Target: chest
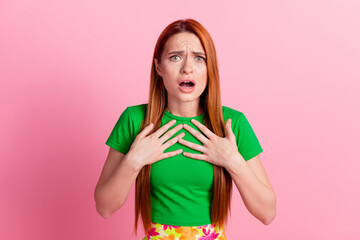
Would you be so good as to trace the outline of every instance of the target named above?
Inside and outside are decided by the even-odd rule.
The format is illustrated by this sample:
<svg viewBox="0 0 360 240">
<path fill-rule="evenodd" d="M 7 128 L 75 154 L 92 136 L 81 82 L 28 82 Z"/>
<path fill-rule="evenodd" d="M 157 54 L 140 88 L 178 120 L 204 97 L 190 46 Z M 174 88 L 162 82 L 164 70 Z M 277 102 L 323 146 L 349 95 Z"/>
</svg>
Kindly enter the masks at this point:
<svg viewBox="0 0 360 240">
<path fill-rule="evenodd" d="M 177 189 L 186 188 L 195 190 L 210 191 L 212 187 L 213 183 L 213 165 L 205 161 L 192 159 L 179 154 L 179 155 L 164 159 L 154 163 L 151 165 L 150 182 L 152 189 L 161 188 L 168 188 Z M 176 149 L 182 148 L 184 146 L 177 143 L 178 146 L 173 145 L 173 148 Z"/>
<path fill-rule="evenodd" d="M 198 191 L 211 191 L 213 184 L 214 175 L 213 172 L 213 164 L 203 161 L 184 156 L 183 152 L 199 154 L 203 153 L 176 142 L 175 144 L 167 148 L 163 153 L 175 151 L 179 149 L 183 149 L 182 153 L 156 162 L 151 165 L 150 180 L 151 188 L 156 191 L 156 189 L 171 189 L 175 191 L 183 189 Z M 185 135 L 183 139 L 196 144 L 203 145 L 200 141 L 190 133 L 184 129 L 182 129 L 172 135 L 168 141 L 184 131 Z M 186 124 L 191 125 L 194 129 L 198 129 L 191 123 L 186 121 Z M 176 123 L 168 131 L 175 127 L 180 123 Z M 165 120 L 164 122 L 161 124 L 165 124 Z"/>
</svg>

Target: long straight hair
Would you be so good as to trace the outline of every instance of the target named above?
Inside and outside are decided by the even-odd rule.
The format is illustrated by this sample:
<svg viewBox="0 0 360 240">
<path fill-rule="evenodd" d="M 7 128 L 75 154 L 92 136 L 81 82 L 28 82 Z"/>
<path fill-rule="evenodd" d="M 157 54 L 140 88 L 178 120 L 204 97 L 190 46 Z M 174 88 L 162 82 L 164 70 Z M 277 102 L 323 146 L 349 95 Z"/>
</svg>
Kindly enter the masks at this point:
<svg viewBox="0 0 360 240">
<path fill-rule="evenodd" d="M 215 47 L 212 39 L 209 33 L 200 23 L 193 19 L 186 19 L 182 20 L 178 20 L 168 25 L 163 31 L 159 37 L 155 47 L 152 63 L 149 95 L 146 116 L 141 125 L 140 131 L 150 123 L 155 124 L 152 130 L 149 134 L 155 132 L 160 126 L 163 114 L 167 105 L 167 93 L 161 76 L 159 76 L 155 68 L 154 57 L 160 63 L 165 44 L 169 38 L 175 34 L 182 32 L 188 32 L 196 34 L 200 40 L 205 50 L 208 78 L 207 85 L 200 97 L 200 105 L 204 112 L 205 116 L 204 121 L 205 126 L 217 135 L 221 137 L 225 137 L 225 127 L 222 109 L 218 65 Z M 227 225 L 228 215 L 231 211 L 232 180 L 230 174 L 222 167 L 214 165 L 214 181 L 211 193 L 211 222 L 219 224 L 220 227 Z M 141 212 L 142 221 L 145 233 L 151 228 L 151 208 L 150 185 L 150 176 L 151 164 L 143 167 L 140 171 L 136 179 L 135 200 L 135 226 L 134 231 L 137 236 L 138 220 Z"/>
</svg>

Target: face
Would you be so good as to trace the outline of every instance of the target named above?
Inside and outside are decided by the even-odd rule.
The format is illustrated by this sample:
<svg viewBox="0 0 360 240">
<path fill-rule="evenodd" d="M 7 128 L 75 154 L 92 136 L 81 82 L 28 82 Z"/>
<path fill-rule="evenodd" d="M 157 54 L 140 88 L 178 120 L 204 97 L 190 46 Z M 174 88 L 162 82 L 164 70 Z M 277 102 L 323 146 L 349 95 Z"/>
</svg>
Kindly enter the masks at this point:
<svg viewBox="0 0 360 240">
<path fill-rule="evenodd" d="M 207 85 L 207 68 L 205 51 L 199 39 L 195 34 L 187 32 L 183 32 L 174 35 L 168 39 L 164 47 L 164 50 L 161 57 L 161 64 L 158 63 L 157 59 L 154 59 L 157 72 L 162 78 L 168 95 L 168 101 L 184 102 L 199 101 L 200 97 Z M 185 79 L 192 82 L 192 84 L 184 83 L 180 83 Z"/>
</svg>

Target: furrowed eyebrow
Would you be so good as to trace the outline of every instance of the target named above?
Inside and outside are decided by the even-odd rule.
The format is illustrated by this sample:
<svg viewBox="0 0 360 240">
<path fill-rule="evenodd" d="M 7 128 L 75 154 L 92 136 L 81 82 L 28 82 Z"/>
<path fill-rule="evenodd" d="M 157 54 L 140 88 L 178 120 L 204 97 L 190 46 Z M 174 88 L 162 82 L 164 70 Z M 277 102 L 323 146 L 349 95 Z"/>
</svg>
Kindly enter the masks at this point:
<svg viewBox="0 0 360 240">
<path fill-rule="evenodd" d="M 173 54 L 180 54 L 185 52 L 183 51 L 173 51 L 169 53 L 168 54 L 168 55 Z M 206 56 L 205 53 L 201 52 L 192 51 L 193 54 L 197 55 L 201 55 Z"/>
</svg>

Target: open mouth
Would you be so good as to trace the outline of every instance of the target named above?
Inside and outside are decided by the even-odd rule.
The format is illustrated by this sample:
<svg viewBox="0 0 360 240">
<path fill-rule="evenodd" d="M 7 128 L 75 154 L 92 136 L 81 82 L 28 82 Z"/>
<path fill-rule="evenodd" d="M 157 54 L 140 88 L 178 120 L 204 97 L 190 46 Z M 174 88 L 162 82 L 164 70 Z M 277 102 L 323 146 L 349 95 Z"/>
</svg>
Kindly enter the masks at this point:
<svg viewBox="0 0 360 240">
<path fill-rule="evenodd" d="M 181 82 L 179 85 L 184 88 L 192 88 L 194 85 L 195 84 L 189 81 L 183 81 L 185 82 Z"/>
</svg>

